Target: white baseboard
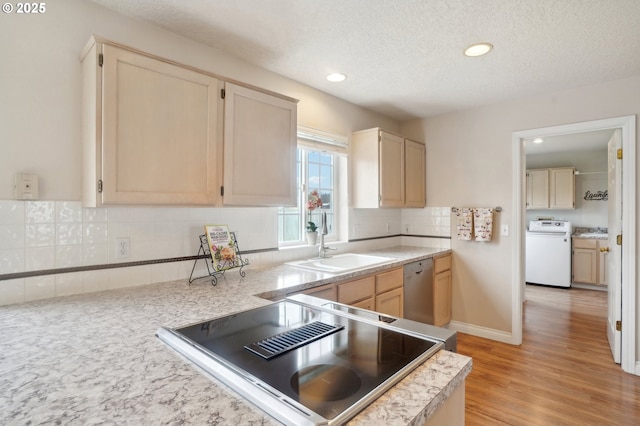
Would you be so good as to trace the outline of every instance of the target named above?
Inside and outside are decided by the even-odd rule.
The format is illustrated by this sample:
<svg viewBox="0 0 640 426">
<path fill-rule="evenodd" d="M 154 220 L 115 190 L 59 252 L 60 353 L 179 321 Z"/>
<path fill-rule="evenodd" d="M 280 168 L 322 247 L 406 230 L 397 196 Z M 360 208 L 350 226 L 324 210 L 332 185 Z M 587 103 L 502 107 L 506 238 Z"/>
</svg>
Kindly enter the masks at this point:
<svg viewBox="0 0 640 426">
<path fill-rule="evenodd" d="M 459 332 L 500 342 L 510 344 L 512 344 L 512 333 L 502 331 L 465 323 L 455 321 L 451 321 L 447 327 L 449 329 Z"/>
</svg>

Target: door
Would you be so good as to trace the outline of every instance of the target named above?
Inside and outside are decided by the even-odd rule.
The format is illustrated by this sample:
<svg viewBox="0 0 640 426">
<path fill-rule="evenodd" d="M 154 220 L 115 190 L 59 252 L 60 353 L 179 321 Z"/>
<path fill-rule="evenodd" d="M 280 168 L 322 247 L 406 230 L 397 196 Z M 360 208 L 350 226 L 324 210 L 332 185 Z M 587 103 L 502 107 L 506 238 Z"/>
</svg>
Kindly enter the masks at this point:
<svg viewBox="0 0 640 426">
<path fill-rule="evenodd" d="M 297 106 L 295 102 L 245 87 L 225 82 L 224 129 L 224 192 L 223 201 L 224 205 L 263 206 L 295 206 L 297 202 L 296 167 L 297 137 Z"/>
<path fill-rule="evenodd" d="M 219 129 L 218 110 L 221 106 L 219 92 L 220 82 L 214 77 L 113 46 L 104 45 L 103 86 L 103 115 L 102 178 L 103 182 L 102 203 L 109 204 L 197 204 L 211 205 L 216 202 L 219 187 L 217 178 Z"/>
<path fill-rule="evenodd" d="M 608 248 L 608 297 L 608 312 L 607 335 L 615 363 L 621 363 L 621 330 L 615 325 L 621 323 L 622 313 L 622 293 L 621 258 L 622 246 L 617 244 L 616 239 L 618 235 L 622 235 L 622 209 L 621 188 L 622 176 L 621 163 L 617 158 L 617 153 L 621 146 L 621 132 L 618 128 L 614 133 L 608 144 L 608 247 L 602 247 L 603 251 Z"/>
<path fill-rule="evenodd" d="M 379 151 L 379 170 L 380 206 L 387 207 L 402 207 L 405 201 L 404 170 L 404 139 L 395 135 L 384 132 L 380 132 Z"/>
<path fill-rule="evenodd" d="M 426 148 L 424 144 L 405 139 L 405 207 L 425 207 L 426 203 Z"/>
</svg>

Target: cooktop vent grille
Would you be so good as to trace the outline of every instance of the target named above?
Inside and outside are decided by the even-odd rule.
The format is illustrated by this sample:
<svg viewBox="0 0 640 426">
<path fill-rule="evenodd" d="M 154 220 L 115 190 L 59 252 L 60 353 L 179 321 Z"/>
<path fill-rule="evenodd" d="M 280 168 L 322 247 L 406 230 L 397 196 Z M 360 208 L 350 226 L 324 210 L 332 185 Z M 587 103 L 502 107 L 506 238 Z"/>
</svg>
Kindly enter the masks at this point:
<svg viewBox="0 0 640 426">
<path fill-rule="evenodd" d="M 245 348 L 267 360 L 326 336 L 336 332 L 344 328 L 344 326 L 331 325 L 317 321 L 305 325 L 244 346 Z"/>
</svg>

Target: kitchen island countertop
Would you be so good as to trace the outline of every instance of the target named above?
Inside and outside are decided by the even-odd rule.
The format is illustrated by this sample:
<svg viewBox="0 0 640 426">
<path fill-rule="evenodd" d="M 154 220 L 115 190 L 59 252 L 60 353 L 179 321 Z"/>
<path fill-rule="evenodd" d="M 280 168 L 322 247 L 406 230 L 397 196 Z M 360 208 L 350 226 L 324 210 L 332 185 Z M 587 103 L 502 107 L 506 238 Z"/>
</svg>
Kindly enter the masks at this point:
<svg viewBox="0 0 640 426">
<path fill-rule="evenodd" d="M 63 297 L 0 307 L 0 424 L 38 424 L 280 424 L 216 380 L 207 376 L 155 337 L 158 326 L 176 327 L 271 303 L 255 294 L 261 294 L 273 298 L 295 291 L 334 281 L 336 276 L 305 271 L 283 265 L 263 268 L 247 268 L 245 279 L 229 271 L 213 288 L 206 279 L 190 285 L 184 280 Z M 423 423 L 465 379 L 471 370 L 471 358 L 442 350 L 422 365 L 349 422 L 353 425 L 376 424 L 399 425 Z M 372 252 L 397 258 L 392 266 L 433 256 L 450 250 L 409 247 L 398 247 Z M 349 279 L 365 272 L 340 275 L 339 279 Z M 371 273 L 381 268 L 372 268 L 365 273 Z"/>
</svg>

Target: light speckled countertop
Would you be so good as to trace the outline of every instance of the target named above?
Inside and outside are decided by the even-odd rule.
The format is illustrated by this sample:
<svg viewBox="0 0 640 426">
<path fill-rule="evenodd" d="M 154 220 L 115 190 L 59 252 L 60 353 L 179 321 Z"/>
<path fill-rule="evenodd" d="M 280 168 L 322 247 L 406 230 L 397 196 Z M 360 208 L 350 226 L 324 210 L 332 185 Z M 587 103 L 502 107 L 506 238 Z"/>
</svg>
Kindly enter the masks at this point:
<svg viewBox="0 0 640 426">
<path fill-rule="evenodd" d="M 52 299 L 0 307 L 0 425 L 42 424 L 132 424 L 214 424 L 227 425 L 280 424 L 224 385 L 206 375 L 159 340 L 154 334 L 159 326 L 175 327 L 271 303 L 254 295 L 261 294 L 274 298 L 295 291 L 334 281 L 339 276 L 307 272 L 285 265 L 265 268 L 247 268 L 244 280 L 231 271 L 213 288 L 207 280 L 197 281 L 189 286 L 185 280 Z M 429 417 L 464 380 L 471 370 L 471 358 L 441 350 L 348 423 L 352 425 L 377 424 L 395 425 L 417 424 Z M 408 246 L 370 252 L 397 258 L 392 266 L 450 251 Z M 339 275 L 344 280 L 364 273 L 360 273 Z"/>
</svg>

